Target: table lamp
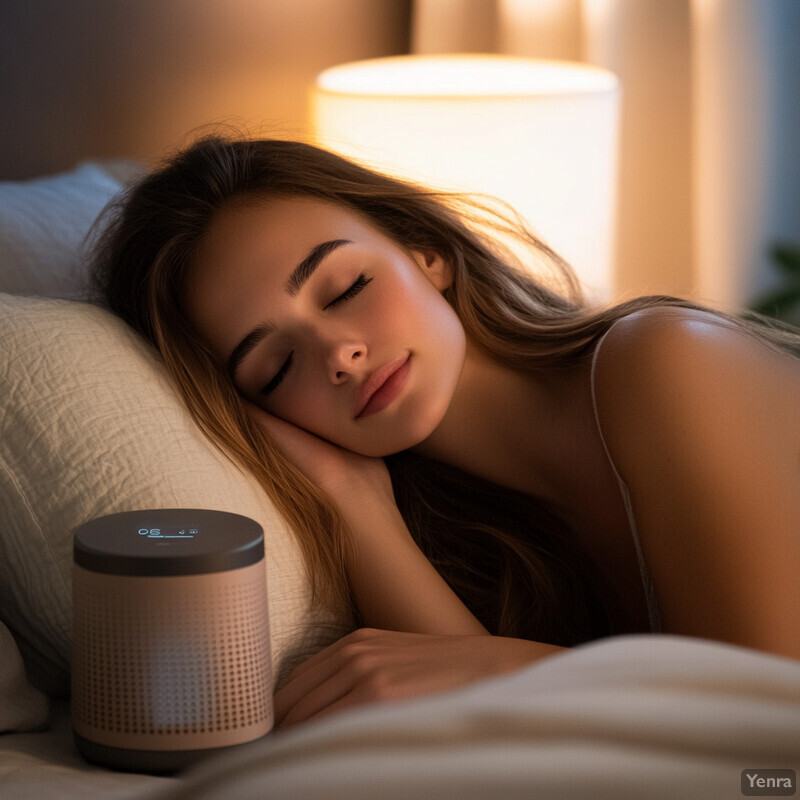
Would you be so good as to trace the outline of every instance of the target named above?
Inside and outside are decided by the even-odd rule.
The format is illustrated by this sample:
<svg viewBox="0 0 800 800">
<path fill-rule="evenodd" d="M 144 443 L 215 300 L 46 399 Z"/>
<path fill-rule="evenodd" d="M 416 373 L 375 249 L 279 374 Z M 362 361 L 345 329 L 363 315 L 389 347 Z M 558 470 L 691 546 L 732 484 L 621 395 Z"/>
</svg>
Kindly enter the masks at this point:
<svg viewBox="0 0 800 800">
<path fill-rule="evenodd" d="M 404 56 L 355 62 L 330 68 L 319 75 L 312 93 L 312 117 L 316 143 L 366 165 L 437 188 L 487 194 L 509 203 L 527 222 L 533 230 L 574 267 L 590 298 L 607 301 L 614 293 L 614 243 L 620 90 L 615 76 L 608 71 L 578 63 L 493 55 L 457 55 L 449 56 Z"/>
</svg>

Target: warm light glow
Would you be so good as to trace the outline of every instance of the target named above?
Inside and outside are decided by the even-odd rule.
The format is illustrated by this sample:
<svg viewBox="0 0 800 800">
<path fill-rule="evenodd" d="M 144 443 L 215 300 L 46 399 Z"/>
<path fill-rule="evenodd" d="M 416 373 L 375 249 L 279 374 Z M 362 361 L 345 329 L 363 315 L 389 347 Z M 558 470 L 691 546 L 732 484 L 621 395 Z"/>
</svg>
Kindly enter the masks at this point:
<svg viewBox="0 0 800 800">
<path fill-rule="evenodd" d="M 573 63 L 487 56 L 464 57 L 398 57 L 359 62 L 331 68 L 322 73 L 317 80 L 317 91 L 343 95 L 440 98 L 497 98 L 528 97 L 535 95 L 579 94 L 616 89 L 616 78 L 606 71 Z"/>
<path fill-rule="evenodd" d="M 616 77 L 604 70 L 580 64 L 500 56 L 406 56 L 345 64 L 320 74 L 313 97 L 313 116 L 318 143 L 358 161 L 437 187 L 490 194 L 512 204 L 541 236 L 573 265 L 588 289 L 602 300 L 613 295 L 613 264 L 619 92 Z"/>
</svg>

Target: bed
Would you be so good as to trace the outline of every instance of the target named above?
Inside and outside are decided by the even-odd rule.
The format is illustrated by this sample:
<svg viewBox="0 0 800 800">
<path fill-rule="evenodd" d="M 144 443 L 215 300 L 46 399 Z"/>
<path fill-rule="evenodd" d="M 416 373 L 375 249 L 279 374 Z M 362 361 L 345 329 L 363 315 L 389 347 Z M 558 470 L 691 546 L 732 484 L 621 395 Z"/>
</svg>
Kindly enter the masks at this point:
<svg viewBox="0 0 800 800">
<path fill-rule="evenodd" d="M 85 302 L 87 245 L 97 216 L 139 169 L 136 164 L 87 162 L 66 173 L 24 182 L 0 182 L 0 794 L 4 798 L 398 798 L 736 798 L 769 769 L 800 770 L 800 662 L 730 645 L 669 635 L 617 636 L 584 645 L 510 675 L 427 698 L 359 709 L 271 735 L 235 753 L 219 755 L 175 777 L 116 772 L 85 764 L 73 745 L 67 691 L 69 678 L 71 535 L 77 525 L 95 516 L 142 507 L 206 507 L 246 514 L 265 528 L 273 681 L 279 686 L 293 666 L 353 628 L 347 611 L 314 608 L 302 559 L 290 531 L 260 489 L 200 435 L 174 391 L 155 352 L 104 310 Z"/>
</svg>

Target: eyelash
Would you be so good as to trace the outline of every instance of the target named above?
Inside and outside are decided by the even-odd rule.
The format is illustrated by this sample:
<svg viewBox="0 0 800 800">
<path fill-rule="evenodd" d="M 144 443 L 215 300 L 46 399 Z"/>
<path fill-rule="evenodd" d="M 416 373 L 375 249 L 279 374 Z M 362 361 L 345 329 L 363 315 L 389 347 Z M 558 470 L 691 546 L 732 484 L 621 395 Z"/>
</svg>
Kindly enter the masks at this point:
<svg viewBox="0 0 800 800">
<path fill-rule="evenodd" d="M 287 358 L 276 374 L 261 390 L 261 395 L 267 395 L 274 391 L 280 385 L 287 373 L 293 360 L 294 352 L 293 350 Z"/>
<path fill-rule="evenodd" d="M 356 296 L 371 282 L 372 278 L 367 278 L 364 273 L 361 273 L 350 287 L 340 295 L 325 306 L 324 310 L 329 309 Z M 276 390 L 285 377 L 293 361 L 294 351 L 292 351 L 287 358 L 276 374 L 261 390 L 260 394 L 263 396 L 267 395 Z"/>
<path fill-rule="evenodd" d="M 361 273 L 350 287 L 344 292 L 325 306 L 324 309 L 326 310 L 354 297 L 359 293 L 371 282 L 372 278 L 366 278 L 365 274 Z"/>
</svg>

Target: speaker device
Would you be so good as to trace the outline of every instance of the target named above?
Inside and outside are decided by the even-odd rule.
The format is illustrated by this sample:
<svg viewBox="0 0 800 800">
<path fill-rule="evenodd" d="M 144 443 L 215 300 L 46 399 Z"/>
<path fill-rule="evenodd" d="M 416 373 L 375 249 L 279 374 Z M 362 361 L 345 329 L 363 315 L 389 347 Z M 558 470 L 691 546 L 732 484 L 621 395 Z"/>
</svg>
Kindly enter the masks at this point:
<svg viewBox="0 0 800 800">
<path fill-rule="evenodd" d="M 72 720 L 76 746 L 87 760 L 114 768 L 148 772 L 174 772 L 202 758 L 265 736 L 272 726 L 272 687 L 263 531 L 256 522 L 239 514 L 199 509 L 157 509 L 118 513 L 91 520 L 75 530 L 73 577 Z"/>
</svg>

